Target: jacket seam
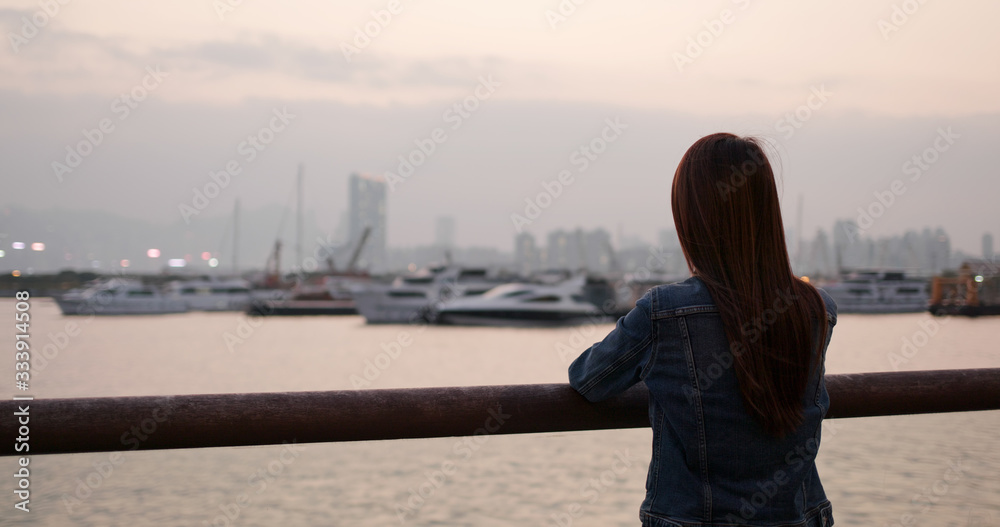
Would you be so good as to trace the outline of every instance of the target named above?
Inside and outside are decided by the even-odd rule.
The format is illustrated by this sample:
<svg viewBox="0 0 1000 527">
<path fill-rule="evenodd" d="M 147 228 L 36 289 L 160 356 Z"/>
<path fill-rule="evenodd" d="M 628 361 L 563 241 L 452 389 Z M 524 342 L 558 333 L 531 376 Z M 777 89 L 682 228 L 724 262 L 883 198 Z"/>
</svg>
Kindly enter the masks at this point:
<svg viewBox="0 0 1000 527">
<path fill-rule="evenodd" d="M 707 453 L 707 437 L 705 429 L 705 422 L 701 396 L 701 390 L 695 369 L 693 351 L 687 329 L 686 321 L 682 316 L 678 321 L 683 342 L 688 366 L 688 373 L 695 389 L 694 394 L 699 440 L 699 471 L 702 475 L 703 509 L 703 516 L 711 521 L 711 484 L 709 480 Z"/>
<path fill-rule="evenodd" d="M 745 527 L 749 524 L 710 522 L 706 523 L 699 520 L 682 520 L 655 513 L 648 511 L 640 511 L 640 517 L 644 516 L 673 523 L 681 527 Z M 824 500 L 823 502 L 805 512 L 801 521 L 790 523 L 769 523 L 764 527 L 808 527 L 811 520 L 815 517 L 824 513 L 826 509 L 832 509 L 829 500 Z"/>
<path fill-rule="evenodd" d="M 644 382 L 646 378 L 653 368 L 657 359 L 658 352 L 658 348 L 655 344 L 658 340 L 658 331 L 657 324 L 654 324 L 650 319 L 650 332 L 649 334 L 650 342 L 649 346 L 651 346 L 649 359 L 640 374 L 640 380 Z"/>
<path fill-rule="evenodd" d="M 652 320 L 659 320 L 682 316 L 691 314 L 702 313 L 718 312 L 718 307 L 714 305 L 702 304 L 694 305 L 660 311 L 654 311 L 652 314 Z"/>
</svg>

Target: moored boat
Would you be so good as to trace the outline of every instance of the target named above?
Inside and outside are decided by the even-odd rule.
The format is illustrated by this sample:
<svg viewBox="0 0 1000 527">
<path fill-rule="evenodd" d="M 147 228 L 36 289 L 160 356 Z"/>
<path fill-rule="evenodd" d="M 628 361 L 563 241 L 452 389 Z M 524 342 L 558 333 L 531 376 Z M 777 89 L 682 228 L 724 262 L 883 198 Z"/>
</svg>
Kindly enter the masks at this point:
<svg viewBox="0 0 1000 527">
<path fill-rule="evenodd" d="M 458 298 L 440 307 L 433 315 L 435 321 L 442 324 L 462 325 L 515 326 L 536 326 L 565 325 L 603 321 L 607 318 L 601 310 L 584 296 L 585 276 L 578 276 L 555 285 L 523 283 L 510 283 L 498 286 L 476 297 Z"/>
<path fill-rule="evenodd" d="M 368 323 L 415 323 L 427 320 L 439 305 L 450 302 L 462 297 L 480 295 L 506 281 L 492 276 L 484 269 L 440 266 L 423 269 L 412 274 L 399 276 L 390 284 L 366 284 L 353 287 L 351 291 L 359 313 L 363 315 Z"/>
<path fill-rule="evenodd" d="M 862 271 L 849 274 L 839 281 L 823 286 L 824 290 L 836 301 L 839 313 L 898 313 L 921 312 L 927 309 L 929 296 L 927 280 L 909 277 L 903 271 Z"/>
<path fill-rule="evenodd" d="M 164 293 L 167 298 L 179 300 L 186 303 L 189 309 L 195 311 L 244 311 L 253 299 L 263 297 L 269 292 L 252 290 L 250 282 L 239 278 L 222 279 L 211 277 L 202 277 L 190 279 L 172 281 L 165 286 Z"/>
<path fill-rule="evenodd" d="M 188 305 L 182 300 L 167 297 L 157 288 L 144 284 L 137 280 L 116 278 L 103 279 L 86 288 L 70 291 L 54 299 L 64 315 L 134 315 L 182 313 L 189 311 Z"/>
<path fill-rule="evenodd" d="M 987 260 L 972 260 L 963 263 L 956 276 L 950 277 L 938 276 L 933 279 L 931 298 L 928 310 L 935 315 L 957 315 L 974 317 L 988 315 L 1000 315 L 1000 267 L 995 262 Z"/>
</svg>

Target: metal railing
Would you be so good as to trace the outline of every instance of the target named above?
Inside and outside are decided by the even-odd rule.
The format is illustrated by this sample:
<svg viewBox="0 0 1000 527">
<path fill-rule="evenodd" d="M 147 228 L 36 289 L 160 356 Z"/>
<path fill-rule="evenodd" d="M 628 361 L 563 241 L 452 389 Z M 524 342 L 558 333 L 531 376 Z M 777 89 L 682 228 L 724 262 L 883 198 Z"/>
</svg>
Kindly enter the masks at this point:
<svg viewBox="0 0 1000 527">
<path fill-rule="evenodd" d="M 589 403 L 566 384 L 522 385 L 345 391 L 84 398 L 0 402 L 0 436 L 8 438 L 0 455 L 49 454 L 108 451 L 217 447 L 298 443 L 378 440 L 497 434 L 535 433 L 648 427 L 648 392 L 641 384 L 618 397 L 601 403 Z M 827 375 L 826 382 L 832 403 L 827 418 L 845 418 L 1000 409 L 1000 369 L 971 369 L 906 372 Z M 30 433 L 30 452 L 14 452 L 20 425 L 15 416 L 21 409 Z"/>
</svg>

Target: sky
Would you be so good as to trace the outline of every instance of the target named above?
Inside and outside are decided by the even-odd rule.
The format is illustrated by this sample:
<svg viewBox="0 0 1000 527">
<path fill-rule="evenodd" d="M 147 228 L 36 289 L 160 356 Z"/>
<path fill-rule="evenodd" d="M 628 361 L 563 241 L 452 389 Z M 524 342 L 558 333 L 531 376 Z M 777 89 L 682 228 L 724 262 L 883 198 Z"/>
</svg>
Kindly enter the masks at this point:
<svg viewBox="0 0 1000 527">
<path fill-rule="evenodd" d="M 389 245 L 409 246 L 432 242 L 435 217 L 454 216 L 457 243 L 510 249 L 520 229 L 542 236 L 553 228 L 602 227 L 655 242 L 657 231 L 672 227 L 668 196 L 673 171 L 685 149 L 700 136 L 719 131 L 758 135 L 769 141 L 778 165 L 786 225 L 795 227 L 802 202 L 802 231 L 808 236 L 842 218 L 861 220 L 872 237 L 942 225 L 952 237 L 953 247 L 978 255 L 982 233 L 1000 234 L 1000 185 L 993 153 L 1000 136 L 1000 35 L 994 30 L 1000 7 L 996 2 L 841 1 L 817 2 L 590 0 L 477 2 L 463 1 L 256 2 L 232 0 L 157 2 L 60 2 L 0 1 L 0 25 L 5 37 L 0 56 L 0 179 L 4 190 L 0 206 L 113 212 L 127 218 L 167 223 L 183 220 L 196 230 L 200 219 L 229 214 L 237 198 L 246 210 L 288 203 L 300 162 L 305 169 L 305 206 L 331 231 L 346 209 L 347 176 L 355 171 L 381 175 L 393 183 L 387 203 Z M 409 176 L 401 175 L 400 158 L 418 160 Z"/>
</svg>

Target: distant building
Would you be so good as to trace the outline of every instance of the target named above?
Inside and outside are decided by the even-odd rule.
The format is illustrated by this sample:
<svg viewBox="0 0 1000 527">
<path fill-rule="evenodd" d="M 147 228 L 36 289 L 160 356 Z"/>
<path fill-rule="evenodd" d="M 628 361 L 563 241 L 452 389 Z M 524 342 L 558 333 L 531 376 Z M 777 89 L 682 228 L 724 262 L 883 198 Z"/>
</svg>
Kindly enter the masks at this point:
<svg viewBox="0 0 1000 527">
<path fill-rule="evenodd" d="M 355 173 L 349 177 L 349 195 L 348 229 L 349 243 L 356 243 L 360 238 L 366 227 L 371 227 L 371 232 L 360 258 L 358 266 L 378 271 L 384 268 L 386 261 L 386 185 L 381 177 Z"/>
<path fill-rule="evenodd" d="M 930 273 L 935 275 L 939 274 L 945 269 L 949 267 L 951 255 L 950 239 L 942 228 L 938 227 L 931 237 L 927 245 L 928 257 L 929 262 L 927 268 Z"/>
<path fill-rule="evenodd" d="M 801 264 L 800 274 L 813 275 L 828 277 L 836 276 L 837 272 L 831 253 L 830 244 L 827 235 L 823 229 L 819 229 L 814 239 L 810 242 L 803 242 L 804 246 L 804 250 L 803 260 Z"/>
<path fill-rule="evenodd" d="M 437 217 L 435 223 L 435 246 L 446 248 L 450 248 L 454 247 L 455 241 L 455 221 L 453 217 L 447 216 Z"/>
<path fill-rule="evenodd" d="M 603 229 L 599 228 L 585 233 L 583 237 L 583 252 L 585 256 L 585 266 L 588 271 L 595 272 L 606 272 L 612 270 L 613 250 L 611 243 L 611 236 L 609 232 Z"/>
<path fill-rule="evenodd" d="M 579 228 L 573 231 L 556 230 L 549 233 L 547 243 L 545 266 L 550 269 L 565 269 L 573 271 L 584 270 L 598 273 L 610 271 L 614 257 L 611 245 L 611 236 L 609 232 L 600 228 L 590 231 L 585 231 Z"/>
<path fill-rule="evenodd" d="M 514 271 L 520 274 L 528 275 L 536 271 L 540 270 L 542 260 L 540 251 L 536 244 L 535 238 L 531 233 L 523 232 L 516 236 L 515 240 Z"/>
<path fill-rule="evenodd" d="M 983 259 L 988 260 L 992 260 L 994 256 L 994 252 L 993 237 L 991 233 L 985 233 L 982 238 L 982 253 Z"/>
<path fill-rule="evenodd" d="M 565 231 L 560 229 L 549 233 L 547 238 L 545 267 L 552 269 L 562 269 L 579 270 L 582 266 L 583 261 L 582 254 L 582 237 L 571 231 Z M 579 229 L 577 232 L 582 233 Z"/>
</svg>

